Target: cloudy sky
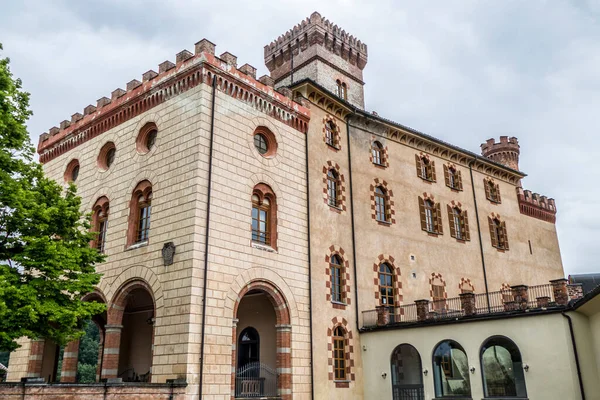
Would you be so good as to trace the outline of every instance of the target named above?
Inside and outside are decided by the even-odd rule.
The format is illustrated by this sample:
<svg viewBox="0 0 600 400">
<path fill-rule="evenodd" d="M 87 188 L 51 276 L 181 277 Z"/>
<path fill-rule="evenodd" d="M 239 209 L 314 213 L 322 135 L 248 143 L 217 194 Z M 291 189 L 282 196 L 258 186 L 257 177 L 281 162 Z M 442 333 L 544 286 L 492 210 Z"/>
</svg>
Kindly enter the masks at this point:
<svg viewBox="0 0 600 400">
<path fill-rule="evenodd" d="M 258 68 L 259 76 L 267 72 L 263 62 L 263 46 L 316 10 L 368 44 L 369 58 L 365 71 L 366 109 L 478 153 L 484 139 L 501 135 L 518 136 L 521 146 L 521 169 L 529 175 L 524 181 L 524 187 L 556 199 L 558 210 L 558 231 L 566 274 L 600 271 L 600 214 L 597 209 L 600 195 L 600 110 L 600 0 L 508 0 L 368 1 L 349 0 L 317 1 L 264 0 L 215 2 L 183 0 L 93 0 L 14 1 L 0 0 L 0 40 L 4 45 L 2 56 L 10 56 L 13 73 L 22 79 L 31 96 L 33 115 L 28 126 L 35 145 L 39 135 L 81 109 L 135 78 L 141 80 L 141 74 L 167 59 L 172 60 L 181 49 L 193 50 L 195 42 L 205 37 L 217 44 L 217 54 L 228 51 L 238 56 L 238 65 L 248 62 Z"/>
</svg>

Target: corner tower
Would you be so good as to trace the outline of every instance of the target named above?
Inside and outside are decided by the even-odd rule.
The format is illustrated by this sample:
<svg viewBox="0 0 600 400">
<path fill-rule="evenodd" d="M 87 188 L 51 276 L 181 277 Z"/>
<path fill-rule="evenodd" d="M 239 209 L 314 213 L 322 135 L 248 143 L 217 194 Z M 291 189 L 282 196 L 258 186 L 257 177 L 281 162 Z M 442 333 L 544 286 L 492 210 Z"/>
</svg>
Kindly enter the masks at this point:
<svg viewBox="0 0 600 400">
<path fill-rule="evenodd" d="M 520 147 L 518 143 L 518 139 L 515 137 L 508 138 L 507 136 L 500 136 L 500 142 L 496 142 L 493 138 L 487 140 L 486 143 L 481 144 L 481 152 L 483 156 L 493 161 L 518 171 L 519 169 L 519 163 Z"/>
<path fill-rule="evenodd" d="M 275 83 L 275 88 L 290 86 L 295 82 L 308 78 L 357 107 L 364 109 L 363 70 L 367 62 L 367 45 L 323 17 L 315 11 L 311 16 L 300 23 L 268 45 L 264 49 L 264 55 L 265 63 Z"/>
</svg>

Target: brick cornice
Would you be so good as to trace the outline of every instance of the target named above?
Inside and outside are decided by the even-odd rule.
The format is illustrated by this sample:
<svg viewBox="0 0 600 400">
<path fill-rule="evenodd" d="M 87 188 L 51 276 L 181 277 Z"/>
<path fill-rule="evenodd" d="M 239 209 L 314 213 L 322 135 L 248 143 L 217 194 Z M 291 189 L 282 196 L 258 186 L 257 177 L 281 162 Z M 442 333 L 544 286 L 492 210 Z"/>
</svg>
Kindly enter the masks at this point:
<svg viewBox="0 0 600 400">
<path fill-rule="evenodd" d="M 167 69 L 143 82 L 133 81 L 128 84 L 128 92 L 118 89 L 113 92 L 112 100 L 105 98 L 98 102 L 98 108 L 91 106 L 86 107 L 84 116 L 78 113 L 74 114 L 71 122 L 65 120 L 60 124 L 61 128 L 52 128 L 49 133 L 41 134 L 38 149 L 41 164 L 47 162 L 91 139 L 202 83 L 210 85 L 213 75 L 217 75 L 218 89 L 227 94 L 243 102 L 250 103 L 255 108 L 302 132 L 306 132 L 311 113 L 308 109 L 277 92 L 272 88 L 243 73 L 209 53 L 200 53 L 176 64 L 169 64 Z"/>
</svg>

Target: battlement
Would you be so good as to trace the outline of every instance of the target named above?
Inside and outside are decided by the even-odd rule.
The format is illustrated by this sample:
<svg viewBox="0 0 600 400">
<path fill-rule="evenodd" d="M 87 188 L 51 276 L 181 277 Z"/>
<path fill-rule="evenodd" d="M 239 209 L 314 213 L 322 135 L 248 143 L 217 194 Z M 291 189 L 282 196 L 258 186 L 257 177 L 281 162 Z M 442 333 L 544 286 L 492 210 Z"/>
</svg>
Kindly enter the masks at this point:
<svg viewBox="0 0 600 400">
<path fill-rule="evenodd" d="M 517 187 L 516 190 L 519 203 L 520 211 L 523 214 L 549 222 L 555 223 L 557 210 L 556 207 L 555 200 L 546 196 L 537 193 L 533 193 L 529 190 L 525 190 L 521 187 Z"/>
<path fill-rule="evenodd" d="M 158 65 L 158 72 L 150 70 L 142 74 L 142 80 L 133 79 L 126 84 L 126 90 L 119 88 L 112 91 L 109 97 L 105 96 L 97 100 L 96 105 L 90 104 L 83 109 L 83 113 L 74 113 L 69 120 L 63 120 L 58 127 L 54 126 L 40 136 L 37 150 L 40 156 L 40 162 L 44 163 L 98 135 L 201 83 L 211 84 L 209 79 L 214 75 L 226 74 L 218 80 L 218 88 L 230 95 L 242 99 L 242 92 L 246 93 L 243 100 L 252 100 L 261 111 L 268 110 L 276 117 L 304 132 L 310 111 L 291 100 L 291 93 L 274 91 L 272 79 L 256 78 L 256 69 L 247 63 L 237 70 L 237 57 L 228 52 L 215 57 L 215 44 L 204 38 L 195 44 L 195 53 L 183 50 L 176 54 L 175 63 L 167 60 Z M 200 68 L 203 64 L 210 66 L 210 72 Z M 239 85 L 233 85 L 236 80 Z"/>
<path fill-rule="evenodd" d="M 481 154 L 485 157 L 515 170 L 519 170 L 518 164 L 519 164 L 520 147 L 518 143 L 518 139 L 515 137 L 508 138 L 508 136 L 501 136 L 499 142 L 492 138 L 487 140 L 486 143 L 481 144 Z"/>
<path fill-rule="evenodd" d="M 362 72 L 368 62 L 367 45 L 315 11 L 313 14 L 264 47 L 264 61 L 276 86 L 289 86 L 294 82 L 308 77 L 337 95 L 336 82 L 344 82 L 348 88 L 348 93 L 344 95 L 344 99 L 362 108 L 364 107 L 364 96 L 362 91 L 363 81 L 363 76 Z"/>
<path fill-rule="evenodd" d="M 367 45 L 363 43 L 358 39 L 337 25 L 325 18 L 315 11 L 307 18 L 280 36 L 269 44 L 265 46 L 265 58 L 272 56 L 289 45 L 293 45 L 294 39 L 301 40 L 303 36 L 308 35 L 316 30 L 323 30 L 333 40 L 334 38 L 348 47 L 354 49 L 356 53 L 363 53 L 366 61 L 367 53 Z"/>
</svg>

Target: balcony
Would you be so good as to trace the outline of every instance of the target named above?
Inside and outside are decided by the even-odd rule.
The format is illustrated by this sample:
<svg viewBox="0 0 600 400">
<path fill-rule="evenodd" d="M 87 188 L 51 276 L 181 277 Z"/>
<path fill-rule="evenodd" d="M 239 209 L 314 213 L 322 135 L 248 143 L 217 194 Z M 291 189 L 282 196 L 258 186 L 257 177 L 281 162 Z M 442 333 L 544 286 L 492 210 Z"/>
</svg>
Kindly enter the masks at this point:
<svg viewBox="0 0 600 400">
<path fill-rule="evenodd" d="M 410 326 L 431 323 L 437 321 L 462 320 L 484 317 L 508 315 L 565 308 L 570 300 L 576 298 L 568 295 L 576 292 L 569 287 L 566 279 L 558 279 L 552 281 L 548 284 L 532 286 L 518 285 L 500 291 L 476 294 L 477 293 L 463 293 L 458 297 L 435 301 L 423 300 L 417 300 L 412 304 L 393 307 L 381 306 L 373 310 L 362 311 L 361 330 L 369 330 L 391 326 Z"/>
</svg>

